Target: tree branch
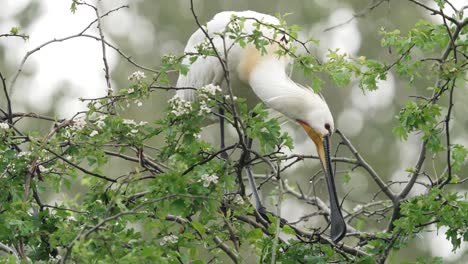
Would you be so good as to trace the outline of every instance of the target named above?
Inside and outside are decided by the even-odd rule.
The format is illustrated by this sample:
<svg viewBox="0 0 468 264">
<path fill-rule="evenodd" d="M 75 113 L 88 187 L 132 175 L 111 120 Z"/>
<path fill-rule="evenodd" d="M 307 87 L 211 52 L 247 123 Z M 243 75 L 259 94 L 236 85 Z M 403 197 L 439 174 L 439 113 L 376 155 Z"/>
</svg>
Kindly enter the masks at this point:
<svg viewBox="0 0 468 264">
<path fill-rule="evenodd" d="M 6 80 L 0 71 L 0 79 L 2 83 L 3 88 L 7 102 L 7 114 L 6 118 L 7 118 L 9 124 L 11 125 L 13 124 L 12 107 L 10 97 L 7 89 Z"/>
<path fill-rule="evenodd" d="M 344 143 L 350 150 L 353 154 L 362 167 L 368 172 L 371 177 L 379 187 L 386 195 L 390 200 L 395 201 L 397 197 L 390 189 L 388 185 L 385 184 L 385 183 L 377 173 L 363 158 L 360 154 L 348 139 L 344 135 L 340 130 L 336 129 L 336 133 L 339 134 L 342 139 Z"/>
</svg>

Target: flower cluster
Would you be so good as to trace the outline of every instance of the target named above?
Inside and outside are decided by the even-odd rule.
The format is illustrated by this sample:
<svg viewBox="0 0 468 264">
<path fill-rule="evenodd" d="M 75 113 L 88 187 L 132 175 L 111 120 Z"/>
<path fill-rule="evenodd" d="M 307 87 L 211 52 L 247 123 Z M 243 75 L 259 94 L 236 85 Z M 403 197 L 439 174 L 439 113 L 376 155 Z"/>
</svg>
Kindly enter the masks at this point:
<svg viewBox="0 0 468 264">
<path fill-rule="evenodd" d="M 160 245 L 163 246 L 167 244 L 167 243 L 171 243 L 173 244 L 177 243 L 178 239 L 179 238 L 175 235 L 171 235 L 173 234 L 165 236 L 162 239 L 162 241 L 160 241 Z"/>
<path fill-rule="evenodd" d="M 4 129 L 5 130 L 9 129 L 9 127 L 8 123 L 4 122 L 0 122 L 0 129 Z"/>
<path fill-rule="evenodd" d="M 130 119 L 124 119 L 123 122 L 123 124 L 130 125 L 137 125 L 137 124 L 134 120 Z"/>
<path fill-rule="evenodd" d="M 207 105 L 206 101 L 200 101 L 200 109 L 198 114 L 201 115 L 202 115 L 206 114 L 211 113 L 211 108 Z"/>
<path fill-rule="evenodd" d="M 203 186 L 205 187 L 209 187 L 211 183 L 215 184 L 219 183 L 218 182 L 219 177 L 215 175 L 211 175 L 206 174 L 202 175 L 200 180 L 199 181 L 199 182 L 203 182 Z"/>
<path fill-rule="evenodd" d="M 140 123 L 136 123 L 135 120 L 131 119 L 123 119 L 123 124 L 133 126 L 142 126 L 147 124 L 149 122 L 143 121 L 138 122 Z"/>
<path fill-rule="evenodd" d="M 237 194 L 236 195 L 233 200 L 234 203 L 238 205 L 243 205 L 244 203 L 244 201 L 241 195 Z"/>
<path fill-rule="evenodd" d="M 175 96 L 168 101 L 168 102 L 172 109 L 171 113 L 175 114 L 174 115 L 179 117 L 180 116 L 187 114 L 192 111 L 192 106 L 191 102 L 182 99 L 177 95 L 175 95 Z"/>
<path fill-rule="evenodd" d="M 105 115 L 102 115 L 98 116 L 98 117 L 95 124 L 96 124 L 98 128 L 102 129 L 105 125 L 105 124 L 104 120 L 108 117 Z"/>
<path fill-rule="evenodd" d="M 93 130 L 89 135 L 91 137 L 93 137 L 99 134 L 97 130 Z"/>
<path fill-rule="evenodd" d="M 76 130 L 80 130 L 84 128 L 86 125 L 86 119 L 85 121 L 84 117 L 81 117 L 73 119 L 73 122 L 72 129 Z"/>
<path fill-rule="evenodd" d="M 58 263 L 62 260 L 62 256 L 59 254 L 58 253 L 55 257 L 50 254 L 49 255 L 49 261 L 56 262 L 54 263 Z"/>
<path fill-rule="evenodd" d="M 140 71 L 137 71 L 133 73 L 129 76 L 128 75 L 128 80 L 131 81 L 139 81 L 145 78 L 146 78 L 145 73 Z"/>
<path fill-rule="evenodd" d="M 135 122 L 135 120 L 129 119 L 123 119 L 123 124 L 131 127 L 133 128 L 129 131 L 131 132 L 126 135 L 131 136 L 133 135 L 131 134 L 135 134 L 139 132 L 138 127 L 146 125 L 149 122 L 143 121 L 138 122 L 140 123 Z"/>
<path fill-rule="evenodd" d="M 216 95 L 217 92 L 221 92 L 221 90 L 219 86 L 211 84 L 209 84 L 205 86 L 200 88 L 199 91 L 201 94 L 205 94 L 213 96 Z"/>
<path fill-rule="evenodd" d="M 225 95 L 225 100 L 230 100 L 230 95 Z M 233 96 L 233 101 L 236 101 L 238 98 L 235 96 Z"/>
<path fill-rule="evenodd" d="M 27 157 L 31 155 L 31 152 L 27 151 L 22 151 L 18 153 L 17 156 L 18 158 L 23 157 Z"/>
<path fill-rule="evenodd" d="M 200 109 L 198 113 L 200 115 L 211 113 L 211 109 L 208 105 L 207 103 L 211 101 L 210 97 L 217 95 L 215 94 L 221 92 L 221 88 L 219 86 L 211 84 L 201 87 L 197 92 L 200 105 Z"/>
<path fill-rule="evenodd" d="M 42 173 L 48 172 L 52 169 L 44 167 L 43 165 L 40 165 L 36 168 Z"/>
</svg>

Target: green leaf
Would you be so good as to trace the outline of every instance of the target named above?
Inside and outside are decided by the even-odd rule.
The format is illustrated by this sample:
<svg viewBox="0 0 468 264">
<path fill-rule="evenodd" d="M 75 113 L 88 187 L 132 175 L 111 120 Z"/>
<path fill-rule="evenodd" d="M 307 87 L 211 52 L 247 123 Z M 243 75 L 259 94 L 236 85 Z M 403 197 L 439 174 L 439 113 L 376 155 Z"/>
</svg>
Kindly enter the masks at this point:
<svg viewBox="0 0 468 264">
<path fill-rule="evenodd" d="M 341 178 L 343 183 L 346 184 L 348 184 L 350 182 L 351 178 L 349 174 L 350 173 L 345 173 Z"/>
<path fill-rule="evenodd" d="M 18 34 L 21 29 L 20 27 L 13 27 L 10 29 L 10 33 L 14 35 L 18 35 Z"/>
<path fill-rule="evenodd" d="M 182 75 L 186 76 L 189 70 L 189 66 L 184 64 L 179 64 L 179 71 Z"/>
<path fill-rule="evenodd" d="M 465 161 L 467 157 L 468 151 L 463 145 L 459 144 L 456 144 L 451 146 L 452 156 L 453 163 L 452 166 L 453 171 L 456 172 L 460 171 L 461 168 Z"/>
<path fill-rule="evenodd" d="M 256 228 L 254 229 L 249 232 L 248 231 L 247 238 L 252 241 L 253 241 L 261 239 L 263 237 L 263 233 L 261 229 L 260 228 Z"/>
<path fill-rule="evenodd" d="M 205 234 L 206 230 L 203 224 L 200 223 L 195 221 L 192 221 L 191 223 L 193 228 L 198 232 L 203 235 Z"/>
<path fill-rule="evenodd" d="M 290 227 L 289 225 L 284 225 L 282 229 L 282 231 L 286 234 L 292 235 L 296 235 L 296 234 L 295 230 Z"/>
<path fill-rule="evenodd" d="M 438 6 L 440 9 L 444 9 L 445 4 L 445 0 L 434 0 L 434 1 Z"/>
<path fill-rule="evenodd" d="M 77 8 L 77 4 L 78 4 L 77 0 L 72 0 L 72 3 L 70 7 L 70 11 L 74 14 L 76 12 Z"/>
<path fill-rule="evenodd" d="M 374 264 L 375 262 L 374 258 L 370 256 L 364 256 L 366 257 L 362 257 L 358 259 L 355 263 L 360 264 Z"/>
<path fill-rule="evenodd" d="M 316 93 L 320 92 L 324 83 L 321 79 L 316 76 L 313 76 L 312 79 L 313 79 L 311 83 L 311 87 Z"/>
</svg>

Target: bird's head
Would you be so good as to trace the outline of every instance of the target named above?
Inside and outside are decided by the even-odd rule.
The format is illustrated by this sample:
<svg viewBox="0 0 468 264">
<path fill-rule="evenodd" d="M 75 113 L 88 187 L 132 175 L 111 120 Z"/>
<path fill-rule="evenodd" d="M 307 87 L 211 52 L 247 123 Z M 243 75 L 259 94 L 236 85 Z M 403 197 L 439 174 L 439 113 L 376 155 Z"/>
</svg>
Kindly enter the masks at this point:
<svg viewBox="0 0 468 264">
<path fill-rule="evenodd" d="M 296 120 L 303 128 L 307 134 L 316 145 L 318 155 L 320 159 L 322 167 L 324 171 L 332 176 L 330 152 L 331 143 L 330 142 L 330 138 L 334 130 L 334 124 L 333 119 L 328 107 L 323 100 L 323 107 L 317 107 L 312 111 L 308 113 L 305 119 Z"/>
</svg>

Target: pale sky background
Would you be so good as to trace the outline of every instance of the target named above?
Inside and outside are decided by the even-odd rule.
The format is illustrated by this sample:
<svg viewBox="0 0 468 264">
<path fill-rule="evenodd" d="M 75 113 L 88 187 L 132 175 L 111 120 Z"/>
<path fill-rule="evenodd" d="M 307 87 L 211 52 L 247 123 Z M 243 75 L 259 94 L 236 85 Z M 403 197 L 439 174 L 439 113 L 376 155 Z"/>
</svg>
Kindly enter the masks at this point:
<svg viewBox="0 0 468 264">
<path fill-rule="evenodd" d="M 100 42 L 90 39 L 80 38 L 50 45 L 37 52 L 29 58 L 24 68 L 25 72 L 32 71 L 32 75 L 23 74 L 19 77 L 13 97 L 17 112 L 27 108 L 42 113 L 49 111 L 52 104 L 52 97 L 64 82 L 68 83 L 65 97 L 59 102 L 57 111 L 61 117 L 71 117 L 78 111 L 85 109 L 85 105 L 76 100 L 80 97 L 89 98 L 105 95 L 106 87 L 104 76 Z M 60 0 L 58 1 L 40 1 L 40 17 L 35 18 L 31 26 L 23 29 L 31 38 L 25 42 L 18 38 L 1 39 L 0 44 L 5 48 L 7 64 L 17 67 L 26 52 L 49 40 L 77 33 L 96 17 L 89 8 L 81 8 L 73 15 L 69 10 L 71 1 Z M 164 51 L 181 52 L 185 44 L 175 40 L 171 40 L 163 34 L 154 36 L 153 31 L 159 25 L 154 25 L 143 16 L 139 16 L 134 7 L 137 1 L 129 1 L 132 5 L 132 9 L 123 9 L 116 15 L 103 19 L 107 32 L 120 37 L 128 36 L 130 45 L 135 50 L 147 55 L 157 42 L 165 44 L 157 46 Z M 380 81 L 378 91 L 363 94 L 360 89 L 354 89 L 350 97 L 346 99 L 347 105 L 341 113 L 335 113 L 335 123 L 350 136 L 359 135 L 364 128 L 366 119 L 391 107 L 395 96 L 395 79 L 390 73 L 386 81 Z M 357 19 L 330 32 L 316 34 L 326 28 L 348 19 L 355 11 L 347 6 L 334 11 L 327 21 L 315 24 L 310 29 L 304 29 L 303 35 L 320 35 L 321 48 L 320 53 L 324 54 L 326 49 L 338 49 L 354 56 L 359 56 L 358 52 L 362 41 Z M 430 247 L 435 255 L 441 256 L 448 260 L 455 260 L 467 248 L 466 244 L 454 254 L 451 250 L 451 245 L 446 239 L 442 229 L 438 232 L 424 234 L 422 238 L 417 238 L 422 247 Z M 16 14 L 22 12 L 30 0 L 8 0 L 2 2 L 0 13 L 0 33 L 8 32 L 11 27 L 20 24 L 12 18 Z M 393 179 L 401 179 L 402 172 L 414 162 L 419 146 L 417 137 L 413 136 L 400 147 L 400 170 L 395 171 Z M 295 153 L 306 153 L 313 148 L 313 144 L 298 136 L 296 140 L 305 142 L 296 146 Z M 117 65 L 118 55 L 108 48 L 107 57 L 111 70 Z M 291 206 L 283 207 L 283 214 L 296 218 L 299 210 L 288 210 Z M 115 7 L 128 1 L 105 1 L 103 8 Z M 463 0 L 451 1 L 458 8 L 467 3 Z M 97 36 L 97 31 L 94 27 L 90 32 Z M 108 42 L 115 43 L 111 37 L 107 36 Z M 385 144 L 384 140 L 377 140 L 377 144 Z M 465 137 L 457 140 L 468 143 Z M 394 115 L 388 115 L 388 119 L 393 119 Z M 446 12 L 451 13 L 451 9 L 447 8 Z M 441 22 L 429 16 L 435 22 Z M 113 87 L 119 89 L 114 82 Z M 318 5 L 324 2 L 316 1 Z"/>
</svg>

